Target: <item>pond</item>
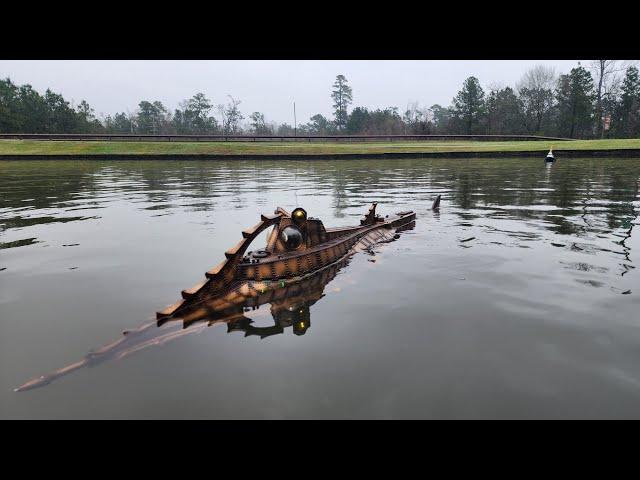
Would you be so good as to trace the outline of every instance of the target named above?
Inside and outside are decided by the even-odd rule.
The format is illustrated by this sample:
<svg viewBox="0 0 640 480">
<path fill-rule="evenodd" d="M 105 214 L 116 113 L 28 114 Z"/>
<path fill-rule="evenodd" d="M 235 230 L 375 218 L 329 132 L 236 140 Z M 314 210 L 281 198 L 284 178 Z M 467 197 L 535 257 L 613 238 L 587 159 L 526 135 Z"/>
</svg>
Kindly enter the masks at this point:
<svg viewBox="0 0 640 480">
<path fill-rule="evenodd" d="M 639 262 L 640 162 L 636 159 L 560 159 L 551 166 L 537 159 L 264 161 L 0 161 L 0 418 L 290 419 L 519 418 L 640 418 L 640 279 Z M 231 328 L 228 323 L 172 328 L 175 334 L 154 342 L 155 312 L 180 299 L 180 291 L 202 280 L 204 272 L 220 262 L 246 229 L 279 206 L 290 211 L 298 205 L 329 227 L 356 225 L 374 200 L 382 216 L 409 209 L 417 211 L 415 228 L 400 233 L 400 238 L 354 255 L 317 285 L 316 294 L 306 305 L 306 332 L 278 326 L 268 304 L 246 313 L 251 327 Z M 150 324 L 151 342 L 96 362 L 76 363 L 123 337 L 122 331 Z M 26 381 L 71 365 L 69 372 L 38 388 L 15 392 Z M 430 210 L 433 198 L 442 194 L 440 211 Z"/>
</svg>

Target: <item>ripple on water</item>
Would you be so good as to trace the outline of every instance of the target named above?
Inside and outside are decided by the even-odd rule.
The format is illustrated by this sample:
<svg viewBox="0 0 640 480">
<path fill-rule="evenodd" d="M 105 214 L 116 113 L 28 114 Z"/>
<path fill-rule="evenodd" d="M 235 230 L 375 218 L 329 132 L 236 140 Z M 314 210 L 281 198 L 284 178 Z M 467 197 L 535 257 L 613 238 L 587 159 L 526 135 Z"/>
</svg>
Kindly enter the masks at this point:
<svg viewBox="0 0 640 480">
<path fill-rule="evenodd" d="M 187 340 L 124 365 L 65 378 L 54 392 L 67 406 L 31 398 L 42 412 L 86 416 L 96 411 L 139 413 L 138 404 L 180 416 L 179 404 L 194 405 L 214 418 L 218 408 L 226 408 L 230 415 L 260 417 L 265 410 L 284 417 L 296 407 L 302 415 L 357 416 L 383 404 L 390 417 L 427 416 L 446 407 L 454 414 L 468 413 L 459 398 L 490 417 L 497 403 L 525 414 L 540 408 L 538 392 L 546 392 L 570 412 L 605 390 L 609 396 L 591 407 L 617 406 L 631 398 L 640 417 L 640 356 L 637 314 L 639 275 L 637 267 L 640 162 L 596 159 L 560 161 L 551 168 L 530 160 L 417 160 L 281 161 L 3 162 L 0 186 L 0 219 L 2 338 L 13 339 L 3 344 L 3 387 L 83 355 L 88 345 L 100 344 L 178 298 L 181 290 L 197 282 L 240 238 L 242 231 L 278 205 L 290 210 L 299 205 L 330 227 L 356 224 L 371 201 L 378 201 L 381 215 L 411 208 L 418 213 L 416 229 L 354 261 L 329 284 L 318 301 L 310 307 L 312 328 L 303 336 L 285 334 L 256 343 L 211 327 L 199 340 Z M 28 418 L 28 405 L 3 396 L 1 403 Z M 442 194 L 440 211 L 431 212 L 431 201 Z M 126 408 L 111 407 L 110 398 L 117 398 Z M 176 402 L 169 390 L 184 395 L 184 402 Z M 84 392 L 75 401 L 70 392 Z"/>
</svg>

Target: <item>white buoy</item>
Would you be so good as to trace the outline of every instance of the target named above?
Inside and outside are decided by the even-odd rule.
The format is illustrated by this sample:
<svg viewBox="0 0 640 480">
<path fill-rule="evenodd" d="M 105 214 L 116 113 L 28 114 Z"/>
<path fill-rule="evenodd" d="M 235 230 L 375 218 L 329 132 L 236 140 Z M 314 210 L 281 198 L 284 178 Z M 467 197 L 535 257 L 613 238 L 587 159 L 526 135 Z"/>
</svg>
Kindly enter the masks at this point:
<svg viewBox="0 0 640 480">
<path fill-rule="evenodd" d="M 549 151 L 545 159 L 546 162 L 554 162 L 555 160 L 555 158 L 552 151 L 553 146 L 552 146 Z"/>
</svg>

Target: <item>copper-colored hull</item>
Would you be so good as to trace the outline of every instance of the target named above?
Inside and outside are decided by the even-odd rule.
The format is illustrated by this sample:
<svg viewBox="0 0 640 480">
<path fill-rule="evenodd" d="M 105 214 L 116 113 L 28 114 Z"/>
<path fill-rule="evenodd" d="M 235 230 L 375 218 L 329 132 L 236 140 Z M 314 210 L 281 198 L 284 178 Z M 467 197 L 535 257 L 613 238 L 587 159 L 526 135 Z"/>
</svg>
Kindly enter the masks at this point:
<svg viewBox="0 0 640 480">
<path fill-rule="evenodd" d="M 407 211 L 383 218 L 375 216 L 375 203 L 360 226 L 334 229 L 320 230 L 311 233 L 315 244 L 301 251 L 288 252 L 282 251 L 273 251 L 268 258 L 248 260 L 244 255 L 250 243 L 263 231 L 272 226 L 290 223 L 290 218 L 285 210 L 279 209 L 271 216 L 262 216 L 261 222 L 250 229 L 242 232 L 244 239 L 225 253 L 226 259 L 205 274 L 206 279 L 193 287 L 182 291 L 182 299 L 156 313 L 158 320 L 180 314 L 181 310 L 210 299 L 212 295 L 240 289 L 237 295 L 246 295 L 250 293 L 248 289 L 254 288 L 257 292 L 269 288 L 270 283 L 282 281 L 315 272 L 338 261 L 353 249 L 359 247 L 368 248 L 375 244 L 388 240 L 394 236 L 397 230 L 416 220 L 415 212 Z"/>
</svg>

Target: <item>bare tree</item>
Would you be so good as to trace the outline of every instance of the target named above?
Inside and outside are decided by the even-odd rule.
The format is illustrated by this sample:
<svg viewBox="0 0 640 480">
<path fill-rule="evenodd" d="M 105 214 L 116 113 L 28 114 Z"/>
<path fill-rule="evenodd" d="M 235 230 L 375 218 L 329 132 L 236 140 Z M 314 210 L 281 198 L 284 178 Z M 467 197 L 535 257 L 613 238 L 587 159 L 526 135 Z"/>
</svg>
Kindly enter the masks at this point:
<svg viewBox="0 0 640 480">
<path fill-rule="evenodd" d="M 231 95 L 227 95 L 230 100 L 227 105 L 221 104 L 217 105 L 217 109 L 222 119 L 222 129 L 225 134 L 235 134 L 239 131 L 240 121 L 244 119 L 244 117 L 241 113 L 238 106 L 242 101 L 234 99 Z"/>
<path fill-rule="evenodd" d="M 627 67 L 635 63 L 632 61 L 608 60 L 593 60 L 590 65 L 590 69 L 594 76 L 596 87 L 596 109 L 595 113 L 596 123 L 596 137 L 601 138 L 604 136 L 604 128 L 605 112 L 603 110 L 603 101 L 607 96 L 612 95 L 620 84 L 620 72 L 625 71 Z"/>
<path fill-rule="evenodd" d="M 134 134 L 136 130 L 137 124 L 137 116 L 135 112 L 130 112 L 132 111 L 127 110 L 126 116 L 130 126 L 130 132 L 128 133 Z"/>
<path fill-rule="evenodd" d="M 491 81 L 487 86 L 489 90 L 490 94 L 492 92 L 497 92 L 504 89 L 505 88 L 505 84 L 503 82 L 499 81 Z"/>
<path fill-rule="evenodd" d="M 407 108 L 402 118 L 402 121 L 404 125 L 404 134 L 428 134 L 430 131 L 430 121 L 429 110 L 426 108 L 421 108 L 417 101 L 407 103 Z"/>
<path fill-rule="evenodd" d="M 545 89 L 551 89 L 555 86 L 556 74 L 555 68 L 542 65 L 536 65 L 536 66 L 528 70 L 517 85 L 517 89 L 528 88 L 532 89 L 536 88 Z"/>
<path fill-rule="evenodd" d="M 522 102 L 525 118 L 525 124 L 529 133 L 540 133 L 553 104 L 553 91 L 556 81 L 556 74 L 554 68 L 541 65 L 537 65 L 525 73 L 520 81 L 517 85 L 518 94 Z"/>
</svg>

